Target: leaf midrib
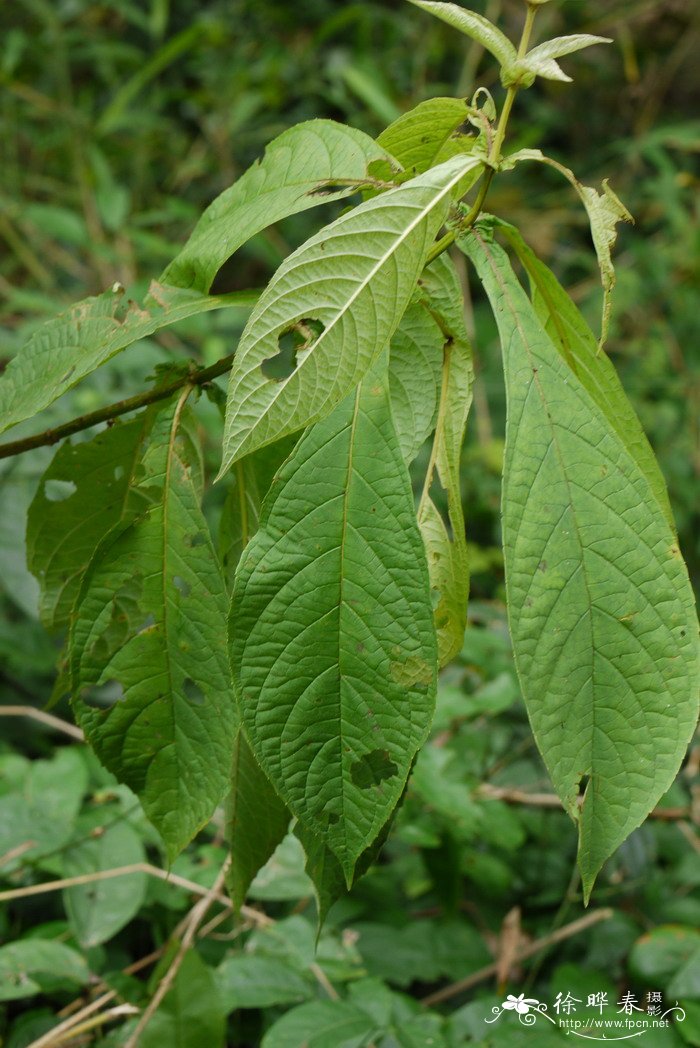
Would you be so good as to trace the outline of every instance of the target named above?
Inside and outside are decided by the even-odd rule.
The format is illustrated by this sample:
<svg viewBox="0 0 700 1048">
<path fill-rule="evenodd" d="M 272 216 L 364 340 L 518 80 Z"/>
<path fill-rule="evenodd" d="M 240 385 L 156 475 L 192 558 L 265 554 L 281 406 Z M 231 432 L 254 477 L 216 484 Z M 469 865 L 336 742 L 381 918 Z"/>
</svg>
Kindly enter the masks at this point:
<svg viewBox="0 0 700 1048">
<path fill-rule="evenodd" d="M 360 281 L 348 300 L 342 306 L 313 344 L 304 359 L 289 377 L 283 382 L 279 383 L 279 387 L 265 409 L 265 416 L 269 413 L 292 379 L 300 374 L 306 363 L 314 357 L 319 347 L 338 323 L 348 312 L 356 300 L 369 285 L 376 275 L 412 233 L 442 201 L 469 169 L 481 165 L 481 161 L 473 157 L 467 157 L 470 163 L 460 166 L 458 173 L 420 210 L 418 215 L 397 236 L 390 247 L 379 258 L 368 274 Z M 402 194 L 407 184 L 389 191 L 380 198 L 384 202 L 393 194 Z M 250 398 L 258 393 L 260 387 L 256 386 L 240 403 L 239 410 L 245 405 Z M 260 367 L 257 363 L 244 374 L 250 374 Z M 251 345 L 251 349 L 262 341 L 263 336 Z M 312 258 L 307 264 L 317 260 Z"/>
</svg>

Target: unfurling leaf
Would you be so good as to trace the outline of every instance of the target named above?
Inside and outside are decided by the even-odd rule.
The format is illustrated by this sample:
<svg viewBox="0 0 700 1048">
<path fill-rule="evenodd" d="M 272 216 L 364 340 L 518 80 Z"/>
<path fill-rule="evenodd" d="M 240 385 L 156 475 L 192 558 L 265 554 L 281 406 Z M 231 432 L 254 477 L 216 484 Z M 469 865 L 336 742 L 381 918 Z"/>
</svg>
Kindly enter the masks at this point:
<svg viewBox="0 0 700 1048">
<path fill-rule="evenodd" d="M 130 300 L 124 301 L 124 289 L 118 285 L 98 296 L 88 298 L 39 327 L 10 362 L 0 381 L 0 433 L 41 411 L 95 370 L 131 344 L 181 320 L 214 309 L 237 308 L 247 312 L 257 299 L 257 292 L 243 292 L 214 296 L 152 282 L 146 301 L 141 305 Z"/>
<path fill-rule="evenodd" d="M 530 87 L 538 76 L 548 80 L 559 80 L 570 85 L 571 79 L 555 60 L 574 51 L 578 51 L 585 47 L 590 47 L 594 44 L 609 44 L 613 42 L 607 37 L 593 37 L 586 31 L 571 37 L 558 37 L 532 48 L 524 57 L 505 69 L 501 78 L 504 87 L 516 86 L 523 87 Z"/>
<path fill-rule="evenodd" d="M 74 709 L 87 738 L 106 767 L 138 794 L 147 814 L 162 835 L 171 860 L 209 818 L 229 785 L 231 749 L 238 723 L 226 648 L 227 603 L 223 578 L 199 503 L 198 487 L 200 468 L 185 412 L 185 393 L 164 408 L 159 405 L 150 440 L 137 469 L 124 516 L 98 547 L 79 594 L 71 637 L 71 661 Z"/>
<path fill-rule="evenodd" d="M 431 245 L 447 214 L 453 192 L 467 172 L 481 166 L 479 158 L 457 156 L 397 188 L 365 202 L 320 231 L 281 265 L 251 316 L 243 333 L 230 378 L 221 475 L 241 457 L 323 417 L 355 387 L 390 339 L 407 306 Z"/>
<path fill-rule="evenodd" d="M 674 780 L 697 720 L 699 680 L 697 619 L 687 573 L 666 516 L 650 492 L 648 479 L 602 411 L 549 337 L 516 279 L 504 252 L 479 228 L 458 241 L 475 263 L 496 315 L 502 342 L 508 407 L 503 489 L 503 529 L 509 616 L 517 666 L 534 734 L 562 803 L 579 825 L 579 862 L 586 899 L 603 863 L 647 815 Z"/>
<path fill-rule="evenodd" d="M 208 292 L 219 268 L 250 238 L 275 222 L 323 203 L 341 199 L 357 191 L 363 181 L 369 178 L 369 168 L 372 163 L 386 158 L 385 150 L 364 133 L 329 120 L 318 119 L 301 123 L 285 131 L 267 146 L 264 156 L 242 175 L 236 182 L 217 197 L 202 215 L 187 243 L 163 273 L 162 281 L 181 287 L 192 287 L 204 293 Z"/>
<path fill-rule="evenodd" d="M 564 73 L 555 59 L 596 44 L 605 43 L 611 43 L 612 39 L 588 34 L 577 34 L 568 36 L 554 38 L 532 48 L 516 65 L 536 75 L 547 79 L 565 82 L 571 82 L 571 77 Z"/>
<path fill-rule="evenodd" d="M 376 369 L 330 415 L 307 431 L 276 477 L 264 505 L 260 529 L 245 550 L 237 571 L 231 615 L 232 656 L 243 718 L 254 754 L 279 793 L 309 832 L 322 837 L 340 861 L 347 883 L 351 883 L 357 860 L 380 833 L 402 793 L 413 756 L 427 735 L 434 702 L 436 652 L 424 553 L 415 520 L 411 488 L 392 422 L 385 374 Z"/>
<path fill-rule="evenodd" d="M 425 304 L 441 327 L 443 346 L 442 377 L 433 449 L 418 510 L 418 521 L 426 551 L 434 608 L 434 618 L 438 642 L 439 665 L 445 665 L 461 650 L 466 622 L 469 587 L 469 566 L 460 487 L 460 458 L 468 414 L 471 405 L 474 374 L 471 349 L 464 323 L 462 294 L 454 267 L 447 256 L 440 256 L 425 272 L 420 281 Z M 435 471 L 446 495 L 449 527 L 429 493 Z"/>
</svg>

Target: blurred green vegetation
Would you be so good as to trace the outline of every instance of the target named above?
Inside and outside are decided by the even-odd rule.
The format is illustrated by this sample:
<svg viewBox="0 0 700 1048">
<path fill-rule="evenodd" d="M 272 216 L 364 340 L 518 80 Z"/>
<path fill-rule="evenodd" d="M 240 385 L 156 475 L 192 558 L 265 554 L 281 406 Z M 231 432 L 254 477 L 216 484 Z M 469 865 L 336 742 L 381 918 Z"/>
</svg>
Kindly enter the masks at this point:
<svg viewBox="0 0 700 1048">
<path fill-rule="evenodd" d="M 302 119 L 329 116 L 376 134 L 399 113 L 434 94 L 470 94 L 478 83 L 503 97 L 487 54 L 400 0 L 370 3 L 195 0 L 18 0 L 3 10 L 0 62 L 0 295 L 3 365 L 37 324 L 73 301 L 118 281 L 142 291 L 172 257 L 207 203 L 240 174 L 281 130 Z M 383 1045 L 548 1045 L 550 1033 L 482 1022 L 499 999 L 493 976 L 417 1017 L 414 1001 L 504 955 L 504 930 L 519 920 L 528 943 L 584 914 L 574 873 L 575 829 L 561 811 L 512 803 L 512 790 L 550 791 L 519 696 L 505 625 L 499 511 L 504 398 L 494 325 L 476 289 L 468 304 L 480 374 L 464 457 L 463 488 L 473 567 L 471 625 L 461 658 L 444 673 L 433 739 L 420 758 L 406 802 L 379 866 L 332 912 L 313 968 L 313 906 L 299 855 L 289 840 L 257 881 L 252 896 L 277 923 L 236 934 L 229 920 L 201 939 L 183 978 L 198 989 L 190 1011 L 195 1029 L 205 1013 L 222 1016 L 205 1043 L 215 1045 L 226 1020 L 230 1045 L 256 1045 L 287 1008 L 328 1000 L 322 981 L 384 1018 Z M 541 83 L 518 97 L 509 140 L 512 147 L 540 146 L 592 185 L 607 176 L 637 220 L 620 234 L 610 351 L 661 461 L 692 576 L 700 580 L 700 276 L 698 68 L 700 9 L 694 0 L 566 0 L 541 9 L 537 33 L 591 32 L 613 37 L 615 43 L 564 59 L 575 84 Z M 611 917 L 516 968 L 506 990 L 553 1002 L 556 993 L 662 991 L 685 1002 L 689 1018 L 677 1030 L 646 1035 L 646 1046 L 700 1044 L 700 964 L 692 962 L 700 916 L 699 841 L 700 765 L 697 748 L 664 804 L 688 817 L 648 821 L 606 867 L 593 901 L 614 908 Z M 158 842 L 130 796 L 78 745 L 55 747 L 56 735 L 7 716 L 0 758 L 0 873 L 6 888 L 145 858 L 162 865 Z M 47 894 L 12 903 L 0 912 L 1 941 L 51 939 L 70 946 L 127 1001 L 142 1002 L 144 983 L 115 973 L 162 946 L 191 903 L 183 890 L 143 877 L 132 881 L 112 929 L 97 927 L 91 895 Z M 0 575 L 0 700 L 43 707 L 51 693 L 60 646 L 36 621 L 36 584 L 23 565 L 24 514 L 51 452 L 44 449 L 1 464 Z M 586 222 L 574 196 L 549 170 L 524 165 L 494 182 L 487 208 L 520 225 L 526 238 L 557 273 L 597 328 L 601 294 Z M 211 314 L 139 343 L 50 408 L 47 426 L 138 390 L 155 365 L 175 355 L 210 362 L 230 351 L 240 331 L 224 315 Z M 262 286 L 285 255 L 315 228 L 320 215 L 308 212 L 256 236 L 219 274 L 215 290 Z M 37 994 L 0 1004 L 0 1028 L 9 1048 L 28 1046 L 81 991 L 79 981 L 43 973 Z M 215 821 L 172 869 L 206 885 L 223 857 L 221 827 Z M 473 3 L 517 38 L 524 7 L 518 0 Z M 171 1043 L 167 1008 L 146 1045 Z M 120 1045 L 120 1034 L 96 1031 L 84 1043 Z M 36 800 L 47 781 L 57 792 L 47 812 Z M 34 845 L 13 858 L 30 828 Z M 312 1010 L 307 1021 L 318 1030 L 326 1019 Z M 211 466 L 217 456 L 212 406 Z M 85 842 L 107 841 L 99 856 Z"/>
</svg>

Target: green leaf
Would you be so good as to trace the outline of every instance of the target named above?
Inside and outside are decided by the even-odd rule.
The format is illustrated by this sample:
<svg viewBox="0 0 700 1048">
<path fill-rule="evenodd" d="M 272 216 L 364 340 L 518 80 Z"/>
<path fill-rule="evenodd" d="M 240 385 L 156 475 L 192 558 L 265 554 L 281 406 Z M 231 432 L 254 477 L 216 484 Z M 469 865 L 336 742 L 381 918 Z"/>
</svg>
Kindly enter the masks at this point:
<svg viewBox="0 0 700 1048">
<path fill-rule="evenodd" d="M 551 39 L 532 48 L 519 63 L 537 75 L 547 79 L 571 82 L 571 78 L 562 71 L 555 59 L 596 44 L 605 43 L 612 43 L 612 39 L 588 34 L 576 34 Z"/>
<path fill-rule="evenodd" d="M 372 162 L 386 159 L 386 151 L 364 133 L 329 120 L 316 119 L 301 123 L 285 131 L 268 145 L 263 158 L 246 171 L 240 179 L 218 196 L 202 215 L 185 246 L 165 270 L 161 279 L 166 283 L 208 292 L 217 272 L 226 260 L 255 234 L 284 218 L 326 202 L 338 200 L 358 191 L 363 181 L 371 180 L 370 169 Z M 337 184 L 338 180 L 350 182 L 347 186 Z"/>
<path fill-rule="evenodd" d="M 146 302 L 140 305 L 130 300 L 124 303 L 124 289 L 118 284 L 100 295 L 83 300 L 37 329 L 10 363 L 0 381 L 0 433 L 35 415 L 129 345 L 183 319 L 211 310 L 225 308 L 250 309 L 257 297 L 257 293 L 247 291 L 218 296 L 211 296 L 152 282 Z"/>
<path fill-rule="evenodd" d="M 414 303 L 409 306 L 391 340 L 389 371 L 392 413 L 401 452 L 407 466 L 413 461 L 435 426 L 442 378 L 443 346 L 443 335 L 438 325 L 422 304 Z"/>
<path fill-rule="evenodd" d="M 162 835 L 171 860 L 207 821 L 229 785 L 231 750 L 238 723 L 225 642 L 227 605 L 224 583 L 195 486 L 200 471 L 184 407 L 187 391 L 176 400 L 159 409 L 151 437 L 136 474 L 138 479 L 130 493 L 130 511 L 102 543 L 88 569 L 74 617 L 71 660 L 74 709 L 101 762 L 138 795 L 148 816 Z"/>
<path fill-rule="evenodd" d="M 40 864 L 41 856 L 52 855 L 69 841 L 88 783 L 88 775 L 83 751 L 75 748 L 60 748 L 51 760 L 34 760 L 23 782 L 17 784 L 15 789 L 3 795 L 0 807 L 0 854 L 4 855 L 16 848 L 24 846 L 21 852 L 22 861 Z M 56 872 L 61 873 L 60 860 L 56 865 Z"/>
<path fill-rule="evenodd" d="M 290 1010 L 268 1030 L 262 1041 L 262 1048 L 314 1048 L 364 1048 L 376 1033 L 376 1025 L 367 1013 L 342 1000 L 308 1002 Z"/>
<path fill-rule="evenodd" d="M 403 114 L 383 131 L 377 138 L 377 143 L 401 164 L 405 172 L 411 176 L 419 174 L 454 155 L 467 152 L 473 148 L 476 138 L 460 131 L 472 110 L 464 98 L 436 97 L 422 102 L 412 110 Z"/>
<path fill-rule="evenodd" d="M 27 521 L 27 562 L 41 586 L 40 615 L 47 628 L 58 629 L 67 624 L 80 587 L 82 577 L 98 544 L 110 529 L 120 520 L 145 433 L 144 417 L 125 423 L 118 422 L 89 441 L 73 445 L 68 441 L 60 447 L 43 477 L 29 510 Z"/>
<path fill-rule="evenodd" d="M 42 939 L 25 939 L 0 947 L 0 1001 L 9 1001 L 30 997 L 43 992 L 49 992 L 49 988 L 74 987 L 87 984 L 90 974 L 84 959 L 79 953 L 61 943 Z"/>
<path fill-rule="evenodd" d="M 147 884 L 147 874 L 138 872 L 114 878 L 71 887 L 64 890 L 65 907 L 73 930 L 81 945 L 88 948 L 108 941 L 130 922 L 138 912 L 144 900 Z M 103 827 L 104 812 L 92 812 L 90 818 L 81 820 L 77 829 L 86 831 L 85 837 L 65 852 L 64 871 L 67 877 L 98 872 L 121 866 L 143 863 L 146 857 L 140 838 L 127 822 L 115 822 Z M 89 832 L 97 827 L 102 831 L 92 837 Z"/>
<path fill-rule="evenodd" d="M 442 379 L 434 442 L 418 512 L 418 521 L 425 547 L 434 602 L 434 616 L 438 642 L 439 665 L 443 666 L 461 650 L 466 622 L 469 587 L 469 566 L 460 485 L 460 457 L 472 395 L 474 376 L 472 354 L 465 326 L 463 298 L 454 266 L 447 256 L 440 256 L 425 272 L 420 282 L 427 307 L 438 322 L 443 334 Z M 449 527 L 432 499 L 430 492 L 435 472 L 446 494 Z"/>
<path fill-rule="evenodd" d="M 222 1001 L 227 1013 L 242 1008 L 267 1008 L 275 1005 L 296 1004 L 314 996 L 314 984 L 291 964 L 279 958 L 237 954 L 224 959 L 216 971 L 217 980 Z"/>
<path fill-rule="evenodd" d="M 651 447 L 632 406 L 621 384 L 616 370 L 605 352 L 598 347 L 594 336 L 577 307 L 553 274 L 535 255 L 516 228 L 499 220 L 496 227 L 502 231 L 525 268 L 531 283 L 533 304 L 554 345 L 584 386 L 645 476 L 654 495 L 670 525 L 675 531 L 675 526 L 664 479 Z"/>
<path fill-rule="evenodd" d="M 166 1045 L 181 1048 L 225 1048 L 225 1013 L 214 971 L 205 964 L 196 951 L 191 949 L 186 954 L 172 986 L 140 1037 L 139 1048 L 162 1048 Z"/>
<path fill-rule="evenodd" d="M 333 849 L 350 883 L 357 859 L 380 832 L 401 795 L 413 756 L 428 732 L 434 701 L 436 656 L 425 560 L 415 520 L 410 483 L 393 426 L 385 378 L 377 368 L 333 413 L 306 433 L 279 473 L 266 500 L 260 529 L 243 554 L 236 579 L 232 608 L 232 660 L 239 683 L 243 719 L 256 757 L 295 816 Z"/>
<path fill-rule="evenodd" d="M 639 466 L 547 335 L 513 273 L 505 253 L 480 230 L 459 241 L 476 266 L 494 309 L 502 341 L 508 406 L 503 491 L 504 548 L 510 624 L 518 671 L 535 736 L 565 810 L 579 823 L 579 860 L 586 899 L 602 864 L 657 803 L 675 777 L 697 719 L 699 671 L 697 622 L 688 577 L 673 533 Z M 579 788 L 587 783 L 579 811 Z"/>
<path fill-rule="evenodd" d="M 496 58 L 501 66 L 508 66 L 515 62 L 517 56 L 515 47 L 505 35 L 485 17 L 475 12 L 462 8 L 455 4 L 430 0 L 408 0 L 413 4 L 440 19 L 476 41 Z"/>
<path fill-rule="evenodd" d="M 227 839 L 230 845 L 232 860 L 227 883 L 235 909 L 239 909 L 254 878 L 271 857 L 287 832 L 290 819 L 289 811 L 272 786 L 253 755 L 242 728 L 238 733 L 233 750 L 231 789 L 227 803 Z"/>
<path fill-rule="evenodd" d="M 237 460 L 257 449 L 324 417 L 358 383 L 390 339 L 409 302 L 431 244 L 447 214 L 453 190 L 467 172 L 482 165 L 476 157 L 456 157 L 396 188 L 363 203 L 319 232 L 284 261 L 261 298 L 242 335 L 230 377 L 221 475 Z M 287 344 L 297 336 L 297 347 Z"/>
</svg>

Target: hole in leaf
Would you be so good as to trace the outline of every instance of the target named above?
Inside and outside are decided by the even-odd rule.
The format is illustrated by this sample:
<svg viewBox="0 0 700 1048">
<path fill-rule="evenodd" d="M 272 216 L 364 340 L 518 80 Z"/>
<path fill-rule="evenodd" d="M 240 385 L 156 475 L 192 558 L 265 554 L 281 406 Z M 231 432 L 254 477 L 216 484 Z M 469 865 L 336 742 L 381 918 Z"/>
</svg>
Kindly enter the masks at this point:
<svg viewBox="0 0 700 1048">
<path fill-rule="evenodd" d="M 377 749 L 364 755 L 351 766 L 351 777 L 353 784 L 363 789 L 379 784 L 383 781 L 397 774 L 398 769 L 385 750 Z"/>
<path fill-rule="evenodd" d="M 173 583 L 175 587 L 181 594 L 185 598 L 189 596 L 191 591 L 192 590 L 188 582 L 176 574 L 173 579 Z"/>
<path fill-rule="evenodd" d="M 324 326 L 321 321 L 311 318 L 304 318 L 282 331 L 278 337 L 278 352 L 275 356 L 265 359 L 261 365 L 262 373 L 266 378 L 281 382 L 287 380 L 293 373 L 324 330 Z"/>
<path fill-rule="evenodd" d="M 72 481 L 68 480 L 50 479 L 45 481 L 44 488 L 44 494 L 46 499 L 51 502 L 60 502 L 65 500 L 72 496 L 77 490 L 76 484 Z"/>
<path fill-rule="evenodd" d="M 347 184 L 343 184 L 330 182 L 321 182 L 315 187 L 308 191 L 307 195 L 314 196 L 321 196 L 330 195 L 345 191 L 349 188 Z"/>
<path fill-rule="evenodd" d="M 191 678 L 187 676 L 183 683 L 183 692 L 188 701 L 195 705 L 200 706 L 204 704 L 205 700 L 205 695 L 201 687 Z"/>
<path fill-rule="evenodd" d="M 137 629 L 135 633 L 140 634 L 153 627 L 156 623 L 155 616 L 150 612 L 146 617 L 141 625 Z"/>
<path fill-rule="evenodd" d="M 102 684 L 87 689 L 81 693 L 81 699 L 86 705 L 96 709 L 107 710 L 111 708 L 124 698 L 125 694 L 123 686 L 120 682 L 115 679 L 111 679 Z"/>
<path fill-rule="evenodd" d="M 578 785 L 578 794 L 582 799 L 585 795 L 586 790 L 590 781 L 590 775 L 583 775 L 580 779 Z"/>
</svg>

